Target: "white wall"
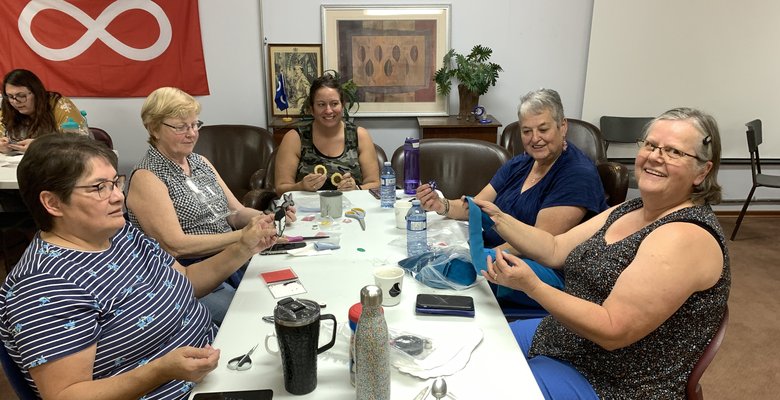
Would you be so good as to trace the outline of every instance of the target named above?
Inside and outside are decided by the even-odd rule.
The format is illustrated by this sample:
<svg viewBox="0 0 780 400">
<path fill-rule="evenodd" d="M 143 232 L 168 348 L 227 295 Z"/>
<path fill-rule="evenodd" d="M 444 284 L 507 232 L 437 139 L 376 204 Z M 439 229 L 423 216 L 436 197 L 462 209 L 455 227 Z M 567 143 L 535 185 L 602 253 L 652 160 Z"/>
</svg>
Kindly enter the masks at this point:
<svg viewBox="0 0 780 400">
<path fill-rule="evenodd" d="M 566 0 L 554 1 L 532 0 L 487 0 L 481 1 L 454 0 L 446 2 L 432 1 L 424 4 L 452 4 L 451 45 L 460 52 L 467 52 L 475 44 L 487 45 L 495 51 L 492 60 L 504 67 L 497 84 L 480 101 L 504 125 L 516 120 L 516 107 L 520 96 L 526 92 L 543 86 L 557 89 L 562 96 L 567 115 L 579 118 L 582 104 L 592 5 L 592 0 Z M 226 2 L 212 1 L 199 2 L 204 51 L 211 95 L 199 97 L 203 107 L 201 119 L 208 124 L 225 123 L 241 123 L 266 126 L 265 50 L 261 40 L 265 35 L 270 43 L 321 43 L 320 4 L 414 4 L 420 2 L 400 1 L 329 1 L 317 2 L 309 0 L 236 0 Z M 141 98 L 121 99 L 75 98 L 76 105 L 88 111 L 89 124 L 107 129 L 112 136 L 120 156 L 120 169 L 126 173 L 145 152 L 147 135 L 140 121 Z M 404 136 L 419 136 L 415 118 L 360 118 L 357 123 L 368 128 L 376 142 L 390 153 L 403 142 Z M 450 108 L 455 110 L 457 106 L 453 95 Z"/>
</svg>

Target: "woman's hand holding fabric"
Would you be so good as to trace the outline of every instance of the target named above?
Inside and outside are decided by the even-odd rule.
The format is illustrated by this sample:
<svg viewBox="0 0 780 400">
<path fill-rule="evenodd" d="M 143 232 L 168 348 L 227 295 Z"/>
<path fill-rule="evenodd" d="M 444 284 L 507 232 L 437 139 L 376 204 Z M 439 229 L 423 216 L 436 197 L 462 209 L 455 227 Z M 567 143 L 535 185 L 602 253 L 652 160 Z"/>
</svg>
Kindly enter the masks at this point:
<svg viewBox="0 0 780 400">
<path fill-rule="evenodd" d="M 424 210 L 429 211 L 433 211 L 439 213 L 443 212 L 445 208 L 444 204 L 439 197 L 437 192 L 427 183 L 426 183 L 419 186 L 416 190 L 416 197 L 420 202 Z"/>
<path fill-rule="evenodd" d="M 349 191 L 358 189 L 357 184 L 355 180 L 352 176 L 348 171 L 347 173 L 343 174 L 342 179 L 337 186 L 337 189 L 341 191 Z"/>
<path fill-rule="evenodd" d="M 488 271 L 482 271 L 482 275 L 489 281 L 496 284 L 525 292 L 526 294 L 530 294 L 541 282 L 537 275 L 531 270 L 529 266 L 518 257 L 497 250 L 495 261 L 489 255 L 487 259 Z"/>
<path fill-rule="evenodd" d="M 301 182 L 304 191 L 316 191 L 320 189 L 324 184 L 327 177 L 323 174 L 312 173 L 305 175 Z"/>
</svg>

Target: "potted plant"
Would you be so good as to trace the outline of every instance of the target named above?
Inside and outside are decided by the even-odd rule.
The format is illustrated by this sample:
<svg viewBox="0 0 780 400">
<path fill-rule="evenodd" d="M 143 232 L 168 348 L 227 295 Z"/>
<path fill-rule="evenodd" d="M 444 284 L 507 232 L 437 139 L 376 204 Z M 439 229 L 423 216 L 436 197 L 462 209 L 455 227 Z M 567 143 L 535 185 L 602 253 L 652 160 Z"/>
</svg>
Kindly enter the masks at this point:
<svg viewBox="0 0 780 400">
<path fill-rule="evenodd" d="M 491 86 L 495 85 L 502 68 L 498 65 L 488 61 L 492 53 L 492 49 L 479 45 L 475 45 L 467 56 L 459 55 L 453 48 L 444 55 L 442 68 L 436 71 L 433 79 L 437 86 L 437 91 L 443 95 L 448 95 L 451 90 L 451 81 L 453 77 L 458 80 L 459 98 L 459 118 L 470 115 L 478 104 L 479 96 L 485 94 Z"/>
</svg>

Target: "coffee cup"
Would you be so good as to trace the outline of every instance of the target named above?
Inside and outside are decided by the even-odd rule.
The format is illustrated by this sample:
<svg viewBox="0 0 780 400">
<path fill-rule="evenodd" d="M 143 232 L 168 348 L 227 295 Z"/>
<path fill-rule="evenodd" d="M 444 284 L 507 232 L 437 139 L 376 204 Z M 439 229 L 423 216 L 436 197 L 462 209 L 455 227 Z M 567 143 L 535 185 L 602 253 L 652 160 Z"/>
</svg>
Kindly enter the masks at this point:
<svg viewBox="0 0 780 400">
<path fill-rule="evenodd" d="M 321 216 L 324 218 L 328 217 L 333 218 L 340 218 L 342 215 L 343 203 L 342 205 L 343 197 L 342 191 L 334 190 L 332 191 L 324 191 L 319 193 L 321 212 Z"/>
<path fill-rule="evenodd" d="M 394 205 L 395 216 L 396 226 L 397 229 L 406 229 L 406 216 L 408 212 L 412 205 L 408 199 L 403 199 L 401 200 L 397 200 Z"/>
<path fill-rule="evenodd" d="M 394 306 L 400 303 L 405 271 L 403 268 L 395 266 L 382 266 L 374 269 L 374 275 L 375 283 L 382 291 L 382 306 Z"/>
</svg>

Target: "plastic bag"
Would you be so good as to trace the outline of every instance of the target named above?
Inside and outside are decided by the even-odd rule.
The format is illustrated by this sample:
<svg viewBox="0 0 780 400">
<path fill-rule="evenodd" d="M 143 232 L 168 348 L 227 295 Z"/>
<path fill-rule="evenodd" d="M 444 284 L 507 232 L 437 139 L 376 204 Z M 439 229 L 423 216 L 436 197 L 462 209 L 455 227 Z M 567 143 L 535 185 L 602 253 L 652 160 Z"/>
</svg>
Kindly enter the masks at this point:
<svg viewBox="0 0 780 400">
<path fill-rule="evenodd" d="M 410 271 L 413 277 L 420 282 L 430 287 L 440 289 L 464 290 L 473 286 L 477 280 L 477 273 L 471 261 L 471 256 L 467 248 L 451 246 L 444 248 L 434 248 L 430 251 L 422 254 L 404 259 L 398 262 L 400 266 Z"/>
</svg>

